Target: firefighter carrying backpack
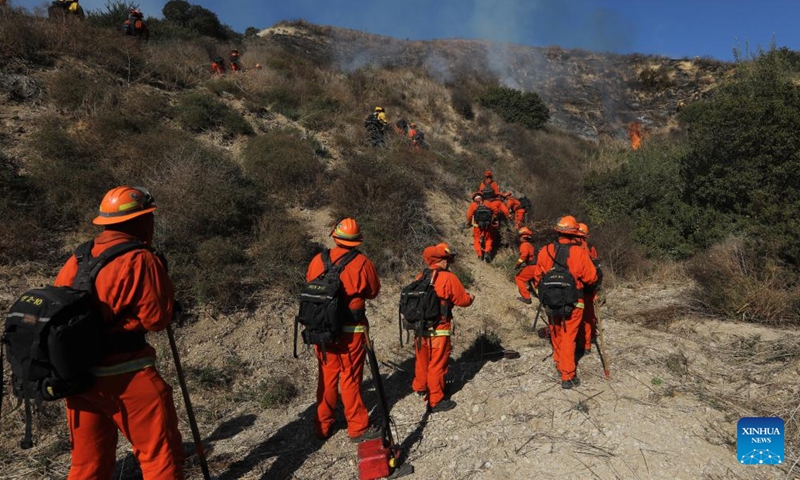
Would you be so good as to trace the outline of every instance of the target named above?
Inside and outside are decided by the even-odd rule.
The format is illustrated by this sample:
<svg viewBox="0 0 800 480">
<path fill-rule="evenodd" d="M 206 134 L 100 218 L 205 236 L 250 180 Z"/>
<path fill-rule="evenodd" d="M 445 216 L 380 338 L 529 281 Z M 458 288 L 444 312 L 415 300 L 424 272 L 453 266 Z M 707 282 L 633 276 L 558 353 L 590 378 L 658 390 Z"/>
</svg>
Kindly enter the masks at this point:
<svg viewBox="0 0 800 480">
<path fill-rule="evenodd" d="M 319 345 L 324 350 L 326 344 L 335 341 L 342 331 L 342 319 L 346 317 L 348 307 L 340 302 L 341 286 L 340 274 L 346 265 L 361 252 L 353 249 L 339 258 L 335 264 L 331 262 L 330 250 L 326 250 L 321 253 L 324 269 L 318 277 L 306 283 L 301 291 L 299 313 L 295 318 L 294 335 L 295 348 L 294 355 L 297 359 L 297 353 L 296 349 L 298 324 L 302 324 L 304 328 L 302 335 L 303 340 L 306 345 Z"/>
<path fill-rule="evenodd" d="M 479 205 L 474 213 L 473 218 L 475 222 L 482 231 L 488 229 L 491 224 L 493 215 L 493 211 L 488 207 L 484 205 Z"/>
<path fill-rule="evenodd" d="M 404 287 L 401 291 L 399 305 L 400 343 L 402 347 L 402 329 L 406 328 L 407 334 L 413 331 L 416 337 L 424 336 L 424 332 L 438 324 L 440 315 L 442 315 L 441 301 L 434 288 L 434 283 L 438 272 L 434 269 L 425 269 L 420 277 Z"/>
<path fill-rule="evenodd" d="M 555 316 L 563 318 L 569 317 L 577 301 L 583 297 L 583 292 L 577 288 L 575 278 L 568 269 L 567 262 L 571 245 L 555 243 L 555 255 L 553 267 L 540 278 L 538 294 L 540 302 L 544 305 L 546 312 L 549 316 Z"/>
<path fill-rule="evenodd" d="M 95 242 L 89 241 L 79 246 L 75 252 L 78 269 L 72 286 L 47 286 L 26 291 L 11 307 L 6 319 L 2 339 L 11 369 L 11 383 L 14 394 L 20 403 L 24 401 L 26 417 L 25 435 L 21 444 L 22 449 L 32 448 L 30 400 L 34 400 L 38 406 L 42 400 L 52 401 L 84 392 L 94 383 L 91 369 L 103 356 L 113 351 L 125 351 L 144 346 L 144 334 L 108 334 L 108 327 L 96 303 L 95 281 L 100 270 L 112 259 L 131 250 L 147 248 L 140 242 L 125 242 L 110 247 L 94 258 L 90 253 Z M 129 348 L 120 348 L 123 342 L 118 342 L 124 336 Z M 0 348 L 0 367 L 2 363 L 2 348 Z M 2 369 L 0 369 L 0 387 L 2 384 Z M 2 405 L 2 391 L 0 391 L 0 405 Z"/>
</svg>

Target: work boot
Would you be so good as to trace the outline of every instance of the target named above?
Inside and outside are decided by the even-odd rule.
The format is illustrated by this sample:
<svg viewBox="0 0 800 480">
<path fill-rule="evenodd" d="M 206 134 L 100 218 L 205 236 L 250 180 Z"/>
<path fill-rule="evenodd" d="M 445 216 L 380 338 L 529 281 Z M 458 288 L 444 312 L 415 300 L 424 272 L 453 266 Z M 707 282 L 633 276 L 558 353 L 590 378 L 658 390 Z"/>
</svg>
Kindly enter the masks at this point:
<svg viewBox="0 0 800 480">
<path fill-rule="evenodd" d="M 578 377 L 576 376 L 572 378 L 573 379 L 562 381 L 561 383 L 562 389 L 571 389 L 580 385 L 580 381 Z"/>
<path fill-rule="evenodd" d="M 377 426 L 373 425 L 367 428 L 362 434 L 356 437 L 351 437 L 350 439 L 352 443 L 360 443 L 364 441 L 369 440 L 375 439 L 381 437 L 382 433 L 381 429 Z"/>
<path fill-rule="evenodd" d="M 528 305 L 532 304 L 532 302 L 531 298 L 526 298 L 519 296 L 521 297 L 517 297 L 517 301 L 518 300 L 523 303 Z"/>
<path fill-rule="evenodd" d="M 429 411 L 432 413 L 439 413 L 451 410 L 457 406 L 456 402 L 451 400 L 443 400 L 433 407 L 429 407 Z"/>
</svg>

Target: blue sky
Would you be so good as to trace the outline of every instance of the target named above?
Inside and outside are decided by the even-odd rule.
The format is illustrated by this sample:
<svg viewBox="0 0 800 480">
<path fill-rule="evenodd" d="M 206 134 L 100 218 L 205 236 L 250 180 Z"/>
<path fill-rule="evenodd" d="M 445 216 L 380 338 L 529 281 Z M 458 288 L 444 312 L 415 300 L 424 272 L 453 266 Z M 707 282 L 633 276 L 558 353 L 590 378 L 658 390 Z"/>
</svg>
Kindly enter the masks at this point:
<svg viewBox="0 0 800 480">
<path fill-rule="evenodd" d="M 563 47 L 622 53 L 657 54 L 675 58 L 696 56 L 732 60 L 734 48 L 755 50 L 759 47 L 768 47 L 774 38 L 777 45 L 800 51 L 800 3 L 796 0 L 507 0 L 421 0 L 398 1 L 378 0 L 369 1 L 354 0 L 189 0 L 217 13 L 221 21 L 241 32 L 249 26 L 266 28 L 281 20 L 304 19 L 313 23 L 349 28 L 404 39 L 420 40 L 453 38 L 484 39 L 536 46 L 558 45 Z M 137 0 L 146 16 L 160 16 L 164 0 Z M 29 8 L 46 4 L 39 0 L 12 0 L 12 4 Z M 80 0 L 87 10 L 102 8 L 106 0 Z"/>
</svg>

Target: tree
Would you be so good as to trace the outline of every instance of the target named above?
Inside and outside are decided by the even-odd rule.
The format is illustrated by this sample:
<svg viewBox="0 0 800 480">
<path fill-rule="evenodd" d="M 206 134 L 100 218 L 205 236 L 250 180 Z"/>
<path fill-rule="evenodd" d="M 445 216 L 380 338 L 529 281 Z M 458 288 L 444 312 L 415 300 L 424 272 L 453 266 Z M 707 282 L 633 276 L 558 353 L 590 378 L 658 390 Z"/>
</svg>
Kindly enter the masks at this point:
<svg viewBox="0 0 800 480">
<path fill-rule="evenodd" d="M 707 103 L 688 106 L 681 116 L 689 125 L 691 150 L 681 159 L 681 174 L 686 185 L 687 201 L 699 207 L 710 208 L 733 219 L 731 227 L 760 239 L 780 256 L 797 266 L 800 261 L 800 185 L 796 176 L 800 168 L 800 92 L 796 86 L 800 74 L 800 64 L 797 54 L 787 49 L 778 49 L 773 46 L 767 51 L 761 51 L 755 58 L 737 61 L 737 66 L 731 81 L 723 85 Z"/>
</svg>

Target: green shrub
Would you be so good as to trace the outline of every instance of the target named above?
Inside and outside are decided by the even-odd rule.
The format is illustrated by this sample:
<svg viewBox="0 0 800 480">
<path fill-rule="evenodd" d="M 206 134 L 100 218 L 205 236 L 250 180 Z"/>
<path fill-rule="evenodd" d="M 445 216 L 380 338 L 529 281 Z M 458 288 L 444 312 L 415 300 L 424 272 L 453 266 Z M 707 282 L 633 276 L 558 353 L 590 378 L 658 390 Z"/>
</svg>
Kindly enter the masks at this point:
<svg viewBox="0 0 800 480">
<path fill-rule="evenodd" d="M 80 112 L 91 113 L 109 103 L 119 103 L 118 90 L 108 83 L 102 76 L 90 75 L 87 72 L 72 68 L 65 68 L 57 71 L 48 82 L 47 91 L 52 102 L 59 108 L 75 113 Z"/>
<path fill-rule="evenodd" d="M 426 204 L 423 179 L 415 175 L 401 163 L 393 162 L 381 156 L 374 157 L 371 151 L 369 156 L 355 154 L 347 160 L 346 167 L 337 177 L 331 186 L 331 207 L 335 217 L 350 216 L 356 218 L 365 238 L 363 249 L 370 254 L 378 269 L 384 273 L 397 273 L 409 267 L 419 267 L 420 257 L 423 248 L 435 242 L 440 237 L 438 229 L 430 217 Z"/>
<path fill-rule="evenodd" d="M 217 152 L 206 149 L 190 138 L 185 138 L 181 141 L 173 141 L 168 137 L 169 144 L 160 145 L 159 157 L 148 174 L 143 177 L 143 184 L 150 186 L 159 206 L 158 218 L 164 222 L 157 222 L 157 228 L 164 228 L 157 233 L 166 252 L 176 251 L 193 252 L 201 242 L 213 237 L 228 237 L 249 231 L 255 221 L 260 215 L 263 207 L 259 193 L 254 184 L 243 176 L 237 165 Z"/>
<path fill-rule="evenodd" d="M 120 30 L 124 21 L 128 18 L 130 10 L 138 6 L 136 3 L 117 0 L 107 0 L 103 8 L 95 10 L 90 10 L 86 12 L 86 22 L 92 26 L 110 29 Z"/>
<path fill-rule="evenodd" d="M 243 306 L 243 300 L 247 298 L 252 286 L 248 287 L 246 280 L 246 275 L 249 270 L 248 259 L 244 251 L 243 240 L 229 237 L 212 237 L 199 244 L 196 252 L 194 265 L 196 269 L 193 273 L 193 298 L 196 302 L 216 305 L 219 309 L 228 310 Z"/>
<path fill-rule="evenodd" d="M 709 101 L 691 103 L 682 112 L 682 117 L 689 125 L 689 151 L 681 159 L 681 173 L 691 203 L 699 208 L 709 209 L 726 219 L 725 230 L 765 238 L 775 247 L 774 255 L 796 266 L 800 264 L 800 193 L 795 177 L 800 167 L 800 95 L 795 82 L 800 72 L 794 52 L 773 47 L 768 51 L 762 51 L 753 59 L 738 62 L 734 75 L 718 89 Z M 776 225 L 780 225 L 780 236 L 774 235 Z"/>
<path fill-rule="evenodd" d="M 8 158 L 0 153 L 0 218 L 4 218 L 0 225 L 0 262 L 7 265 L 23 261 L 42 260 L 48 242 L 52 242 L 54 236 L 51 231 L 46 228 L 47 224 L 41 221 L 35 207 L 37 199 L 37 194 L 28 177 L 22 175 L 20 166 L 14 163 Z"/>
<path fill-rule="evenodd" d="M 263 192 L 267 196 L 274 201 L 292 204 L 312 202 L 319 189 L 318 180 L 325 169 L 325 164 L 316 154 L 315 149 L 309 141 L 300 137 L 300 132 L 291 130 L 276 130 L 251 138 L 242 152 L 242 164 L 245 172 Z"/>
<path fill-rule="evenodd" d="M 37 202 L 39 222 L 54 229 L 75 227 L 81 220 L 87 220 L 93 217 L 103 193 L 115 185 L 115 181 L 111 174 L 93 154 L 90 148 L 82 143 L 66 130 L 66 123 L 54 118 L 46 118 L 32 136 L 28 146 L 36 153 L 30 156 L 26 165 L 33 188 L 42 193 Z"/>
<path fill-rule="evenodd" d="M 249 135 L 253 133 L 252 127 L 240 114 L 232 110 L 226 105 L 207 94 L 193 92 L 181 96 L 175 108 L 175 114 L 177 119 L 182 126 L 191 132 L 200 133 L 213 128 L 222 128 L 228 137 L 239 135 Z"/>
<path fill-rule="evenodd" d="M 268 206 L 255 228 L 255 238 L 251 251 L 252 258 L 255 265 L 254 272 L 257 282 L 264 287 L 294 294 L 299 292 L 299 287 L 304 283 L 307 266 L 313 255 L 324 247 L 312 243 L 307 231 L 310 226 L 291 216 L 286 209 L 274 206 Z"/>
<path fill-rule="evenodd" d="M 549 112 L 547 107 L 536 92 L 525 92 L 505 87 L 493 87 L 477 99 L 482 106 L 495 112 L 506 122 L 519 124 L 529 129 L 542 129 L 549 119 Z"/>
</svg>

